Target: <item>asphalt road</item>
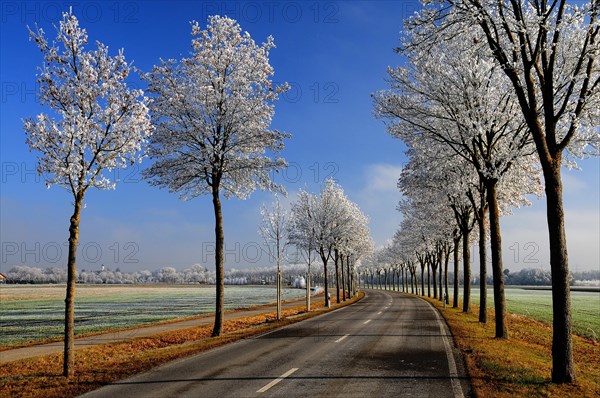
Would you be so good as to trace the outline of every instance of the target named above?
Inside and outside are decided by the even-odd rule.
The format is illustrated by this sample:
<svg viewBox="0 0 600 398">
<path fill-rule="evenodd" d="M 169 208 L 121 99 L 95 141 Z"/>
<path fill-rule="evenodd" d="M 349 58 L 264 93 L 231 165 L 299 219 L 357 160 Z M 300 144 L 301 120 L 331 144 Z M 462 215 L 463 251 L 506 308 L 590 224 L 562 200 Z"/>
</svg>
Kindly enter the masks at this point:
<svg viewBox="0 0 600 398">
<path fill-rule="evenodd" d="M 461 359 L 453 349 L 451 337 L 444 322 L 436 310 L 423 300 L 396 292 L 369 290 L 366 297 L 356 304 L 256 337 L 244 340 L 188 358 L 175 361 L 145 373 L 86 394 L 86 398 L 111 397 L 372 397 L 466 397 L 470 395 L 469 384 L 464 372 Z"/>
</svg>

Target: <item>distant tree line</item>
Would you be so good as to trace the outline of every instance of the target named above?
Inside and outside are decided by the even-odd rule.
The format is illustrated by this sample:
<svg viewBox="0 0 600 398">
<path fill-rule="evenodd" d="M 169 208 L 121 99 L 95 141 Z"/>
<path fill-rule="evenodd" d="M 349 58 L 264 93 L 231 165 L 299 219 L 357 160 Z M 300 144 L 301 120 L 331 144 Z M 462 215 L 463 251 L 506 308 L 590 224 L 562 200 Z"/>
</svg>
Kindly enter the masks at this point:
<svg viewBox="0 0 600 398">
<path fill-rule="evenodd" d="M 411 268 L 403 266 L 386 264 L 384 259 L 386 248 L 376 251 L 375 256 L 369 256 L 363 263 L 358 271 L 360 284 L 364 287 L 373 287 L 378 286 L 382 288 L 388 287 L 392 290 L 410 291 L 412 292 L 419 291 L 423 292 L 428 291 L 431 296 L 432 286 L 436 281 L 426 269 L 422 271 L 416 267 Z M 505 269 L 504 273 L 506 285 L 517 286 L 551 286 L 551 273 L 549 269 L 533 268 L 526 268 L 515 272 Z M 570 272 L 570 286 L 600 286 L 600 270 L 590 270 Z M 452 271 L 448 271 L 449 286 L 454 286 L 454 281 L 458 281 L 457 286 L 463 286 L 463 273 L 459 270 L 456 279 Z M 479 285 L 481 280 L 479 274 L 471 277 L 471 284 Z M 492 285 L 494 278 L 490 275 L 486 279 L 486 285 Z M 418 285 L 423 280 L 423 286 Z"/>
<path fill-rule="evenodd" d="M 531 268 L 526 268 L 516 272 L 511 272 L 507 269 L 505 269 L 505 282 L 507 285 L 528 286 L 551 286 L 551 273 L 549 269 Z M 600 270 L 593 270 L 587 271 L 570 272 L 570 285 L 582 285 L 586 284 L 595 285 L 600 285 Z M 488 284 L 492 284 L 492 279 L 491 276 L 486 279 Z M 478 284 L 480 281 L 478 277 L 476 277 L 473 283 Z"/>
<path fill-rule="evenodd" d="M 215 272 L 209 270 L 198 263 L 181 271 L 169 266 L 152 271 L 148 270 L 140 270 L 132 272 L 122 272 L 118 267 L 114 270 L 91 271 L 83 269 L 77 273 L 78 283 L 91 284 L 152 284 L 156 283 L 171 284 L 215 284 Z M 63 267 L 55 267 L 41 268 L 22 265 L 12 267 L 6 274 L 6 284 L 55 284 L 66 283 L 67 277 L 67 270 Z M 276 274 L 274 265 L 261 267 L 238 269 L 233 268 L 225 271 L 225 285 L 276 285 Z M 505 271 L 506 285 L 531 286 L 551 286 L 551 275 L 549 270 L 537 268 L 527 268 L 515 272 Z M 299 287 L 306 272 L 306 264 L 286 264 L 281 267 L 283 283 L 290 286 Z M 570 277 L 571 285 L 600 285 L 600 270 L 572 272 Z M 366 268 L 362 267 L 360 271 L 362 284 L 366 276 L 370 285 L 370 280 Z M 323 275 L 316 274 L 316 282 L 322 282 Z M 473 280 L 474 285 L 480 283 L 479 277 L 475 276 Z M 454 281 L 453 273 L 449 271 L 449 280 Z M 492 283 L 491 276 L 486 279 L 488 284 Z M 458 276 L 462 279 L 460 271 Z"/>
<path fill-rule="evenodd" d="M 76 272 L 77 283 L 90 284 L 153 284 L 157 283 L 170 284 L 215 284 L 215 272 L 199 264 L 195 264 L 189 268 L 179 271 L 173 267 L 167 266 L 153 271 L 147 270 L 140 270 L 132 272 L 122 272 L 118 267 L 114 270 L 107 269 L 99 271 L 83 270 Z M 67 282 L 67 269 L 63 267 L 54 267 L 42 268 L 20 265 L 11 268 L 6 274 L 6 284 L 58 284 Z M 230 269 L 225 272 L 225 284 L 232 285 L 242 285 L 251 284 L 256 285 L 276 283 L 274 266 L 267 266 L 243 269 Z M 286 285 L 294 285 L 299 283 L 300 275 L 304 275 L 306 271 L 306 265 L 287 264 L 282 266 L 282 279 Z"/>
</svg>

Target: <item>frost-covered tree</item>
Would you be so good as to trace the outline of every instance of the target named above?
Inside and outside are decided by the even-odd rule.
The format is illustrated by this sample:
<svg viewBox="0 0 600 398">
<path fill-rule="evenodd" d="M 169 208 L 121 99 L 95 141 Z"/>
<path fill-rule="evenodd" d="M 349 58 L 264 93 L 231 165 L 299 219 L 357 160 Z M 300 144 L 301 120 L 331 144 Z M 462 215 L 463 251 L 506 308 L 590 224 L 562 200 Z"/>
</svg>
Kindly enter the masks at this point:
<svg viewBox="0 0 600 398">
<path fill-rule="evenodd" d="M 334 259 L 336 263 L 336 286 L 338 290 L 338 303 L 339 301 L 339 289 L 344 290 L 346 285 L 352 293 L 352 280 L 354 273 L 353 266 L 362 256 L 373 249 L 368 226 L 368 219 L 360 210 L 356 204 L 352 202 L 346 197 L 342 188 L 332 179 L 327 179 L 318 196 L 302 191 L 298 194 L 298 200 L 292 204 L 292 212 L 290 226 L 290 240 L 305 256 L 309 264 L 309 273 L 308 284 L 310 284 L 310 265 L 313 260 L 311 255 L 317 252 L 323 264 L 325 292 L 329 289 L 329 273 L 327 268 L 330 259 Z M 340 281 L 340 264 L 345 275 Z M 325 300 L 329 307 L 329 300 L 327 294 Z"/>
<path fill-rule="evenodd" d="M 535 149 L 526 125 L 522 119 L 516 98 L 491 54 L 485 51 L 483 34 L 478 31 L 463 33 L 455 26 L 450 26 L 446 33 L 448 38 L 442 42 L 431 43 L 419 41 L 424 29 L 416 31 L 414 36 L 409 30 L 403 41 L 403 53 L 409 60 L 407 66 L 389 70 L 391 90 L 375 95 L 376 112 L 380 117 L 393 118 L 395 122 L 388 125 L 390 133 L 402 139 L 425 139 L 445 146 L 474 169 L 479 181 L 468 197 L 473 204 L 475 217 L 479 227 L 479 240 L 481 292 L 480 321 L 486 323 L 486 262 L 487 214 L 489 210 L 489 220 L 496 317 L 496 337 L 508 338 L 502 264 L 499 194 L 517 204 L 524 194 L 540 192 Z M 504 192 L 498 193 L 501 186 Z"/>
<path fill-rule="evenodd" d="M 146 172 L 153 185 L 167 188 L 172 192 L 178 192 L 181 198 L 186 200 L 207 194 L 211 195 L 215 218 L 216 309 L 213 336 L 221 335 L 224 305 L 224 237 L 221 195 L 245 199 L 256 189 L 280 190 L 284 189 L 271 181 L 270 174 L 287 166 L 283 159 L 269 156 L 283 149 L 283 141 L 289 134 L 269 129 L 274 112 L 274 103 L 287 85 L 276 87 L 271 80 L 274 70 L 269 63 L 269 50 L 275 46 L 271 35 L 261 46 L 257 45 L 247 32 L 242 32 L 238 23 L 229 17 L 211 16 L 206 30 L 202 30 L 197 22 L 192 24 L 192 55 L 188 58 L 164 61 L 145 76 L 150 93 L 154 94 L 151 110 L 156 127 L 149 156 L 157 160 Z"/>
<path fill-rule="evenodd" d="M 563 162 L 572 164 L 574 156 L 598 155 L 600 108 L 600 70 L 597 65 L 600 54 L 600 33 L 599 20 L 600 2 L 593 0 L 581 5 L 568 4 L 567 0 L 526 2 L 515 0 L 444 0 L 437 2 L 429 2 L 425 10 L 414 17 L 411 22 L 414 28 L 421 31 L 419 42 L 446 40 L 445 32 L 449 26 L 458 25 L 464 33 L 478 26 L 490 52 L 510 82 L 511 90 L 517 98 L 523 118 L 533 138 L 543 172 L 546 196 L 553 294 L 553 306 L 552 381 L 559 383 L 573 382 L 576 378 L 572 352 L 569 274 L 562 194 L 563 190 L 561 172 Z"/>
<path fill-rule="evenodd" d="M 473 170 L 460 158 L 448 153 L 448 148 L 430 141 L 425 141 L 417 137 L 405 140 L 410 148 L 408 152 L 410 161 L 403 170 L 399 180 L 398 185 L 405 197 L 410 199 L 405 210 L 401 203 L 400 210 L 412 216 L 414 226 L 406 226 L 404 230 L 416 230 L 410 233 L 416 236 L 411 240 L 423 241 L 422 222 L 418 221 L 430 218 L 429 208 L 445 203 L 454 218 L 463 238 L 463 271 L 464 287 L 463 312 L 470 312 L 471 271 L 470 266 L 470 252 L 471 234 L 474 224 L 474 206 L 467 196 L 472 195 L 478 184 L 478 180 Z M 421 256 L 422 249 L 414 249 Z M 424 256 L 419 263 L 424 267 Z M 419 244 L 414 243 L 414 248 Z"/>
<path fill-rule="evenodd" d="M 200 264 L 193 264 L 192 267 L 183 271 L 184 275 L 183 278 L 185 282 L 190 283 L 206 283 L 208 279 L 209 275 L 209 271 L 205 267 Z"/>
<path fill-rule="evenodd" d="M 157 278 L 158 282 L 170 284 L 178 284 L 183 282 L 182 275 L 173 267 L 168 266 L 160 268 L 157 272 Z"/>
<path fill-rule="evenodd" d="M 289 243 L 289 214 L 282 206 L 278 196 L 270 209 L 263 205 L 260 211 L 262 220 L 259 228 L 259 232 L 263 238 L 265 245 L 268 249 L 270 258 L 276 260 L 277 268 L 277 319 L 281 319 L 281 261 L 285 254 Z"/>
<path fill-rule="evenodd" d="M 352 269 L 352 264 L 359 260 L 362 256 L 373 250 L 373 245 L 368 224 L 368 217 L 361 210 L 358 205 L 347 198 L 341 190 L 338 205 L 339 212 L 337 221 L 338 225 L 337 233 L 335 240 L 334 260 L 336 261 L 336 280 L 341 280 L 337 284 L 342 293 L 342 299 L 345 300 L 345 285 L 348 289 L 349 294 L 352 294 L 352 276 L 354 273 Z M 338 278 L 337 263 L 339 261 L 341 268 L 341 279 Z"/>
<path fill-rule="evenodd" d="M 121 49 L 115 57 L 109 55 L 107 46 L 96 41 L 96 50 L 87 50 L 88 38 L 86 30 L 80 26 L 76 17 L 70 12 L 63 14 L 57 30 L 56 40 L 50 43 L 42 29 L 30 30 L 30 36 L 43 54 L 44 62 L 38 73 L 40 103 L 51 108 L 52 114 L 41 113 L 35 118 L 25 119 L 24 125 L 30 149 L 38 152 L 38 172 L 45 177 L 47 186 L 56 185 L 64 187 L 72 194 L 74 207 L 69 226 L 68 272 L 65 305 L 65 328 L 63 373 L 66 378 L 74 375 L 74 308 L 76 276 L 76 255 L 79 236 L 80 217 L 85 194 L 89 188 L 115 189 L 116 181 L 111 182 L 105 172 L 114 169 L 123 168 L 140 160 L 142 146 L 153 130 L 148 114 L 147 101 L 142 90 L 128 89 L 126 82 L 131 70 Z"/>
<path fill-rule="evenodd" d="M 331 306 L 328 293 L 329 289 L 329 277 L 327 268 L 329 260 L 333 258 L 335 250 L 336 240 L 339 234 L 341 223 L 339 222 L 341 212 L 340 201 L 343 195 L 341 187 L 332 179 L 328 179 L 317 198 L 314 216 L 315 227 L 316 249 L 323 263 L 324 269 L 324 274 L 325 302 L 327 307 Z"/>
<path fill-rule="evenodd" d="M 349 225 L 351 225 L 351 216 L 348 210 L 348 200 L 345 195 L 342 187 L 336 183 L 333 179 L 328 179 L 322 189 L 317 199 L 315 215 L 317 252 L 320 256 L 324 266 L 325 282 L 325 290 L 327 293 L 329 286 L 329 281 L 327 269 L 329 259 L 339 259 L 339 254 L 338 245 L 342 242 Z M 338 262 L 336 261 L 335 277 L 336 276 L 337 300 L 339 303 L 339 285 L 340 287 Z M 328 307 L 330 304 L 327 294 L 325 299 Z"/>
<path fill-rule="evenodd" d="M 308 192 L 301 190 L 296 201 L 292 203 L 291 214 L 288 233 L 290 242 L 302 256 L 307 263 L 306 290 L 306 301 L 307 311 L 310 311 L 310 299 L 311 273 L 311 266 L 314 261 L 317 254 L 317 235 L 316 212 L 317 200 L 316 196 Z"/>
<path fill-rule="evenodd" d="M 355 238 L 354 234 L 362 233 L 366 232 L 368 239 L 368 228 L 366 219 L 356 204 L 349 200 L 340 186 L 330 184 L 331 191 L 336 197 L 334 211 L 336 216 L 335 221 L 335 229 L 332 230 L 333 236 L 333 256 L 335 267 L 336 289 L 336 301 L 340 303 L 340 288 L 345 298 L 345 274 L 344 263 L 351 249 L 351 245 Z M 366 225 L 366 230 L 361 226 Z"/>
<path fill-rule="evenodd" d="M 370 233 L 368 217 L 364 214 L 356 203 L 348 201 L 348 211 L 350 215 L 350 223 L 340 245 L 341 253 L 345 255 L 347 284 L 348 288 L 348 293 L 351 298 L 355 291 L 355 285 L 354 276 L 356 273 L 356 264 L 365 256 L 372 252 L 374 248 L 374 244 Z"/>
</svg>

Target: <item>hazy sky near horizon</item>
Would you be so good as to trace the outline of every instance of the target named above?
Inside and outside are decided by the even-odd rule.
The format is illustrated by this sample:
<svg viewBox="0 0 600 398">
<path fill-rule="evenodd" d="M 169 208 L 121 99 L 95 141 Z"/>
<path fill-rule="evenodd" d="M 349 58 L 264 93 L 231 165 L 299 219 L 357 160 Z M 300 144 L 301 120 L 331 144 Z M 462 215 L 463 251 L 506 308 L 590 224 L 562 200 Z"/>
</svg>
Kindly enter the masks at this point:
<svg viewBox="0 0 600 398">
<path fill-rule="evenodd" d="M 41 26 L 52 40 L 61 14 L 71 7 L 93 42 L 97 40 L 109 46 L 111 56 L 123 47 L 126 59 L 142 71 L 148 71 L 162 59 L 187 57 L 190 51 L 190 20 L 197 20 L 204 28 L 208 15 L 218 14 L 232 16 L 259 44 L 272 34 L 277 46 L 270 55 L 277 82 L 287 81 L 292 87 L 276 105 L 273 127 L 293 134 L 282 154 L 291 166 L 275 179 L 287 186 L 289 203 L 301 188 L 316 192 L 327 177 L 334 177 L 370 218 L 371 233 L 378 247 L 393 235 L 402 218 L 395 208 L 401 196 L 395 185 L 405 159 L 403 144 L 386 133 L 384 124 L 373 117 L 370 93 L 386 88 L 386 68 L 404 62 L 393 50 L 397 46 L 403 19 L 419 8 L 414 1 L 273 1 L 269 2 L 119 1 L 1 2 L 0 49 L 0 153 L 1 161 L 0 209 L 1 273 L 20 263 L 40 267 L 66 265 L 68 226 L 73 200 L 65 189 L 58 187 L 46 188 L 42 178 L 35 175 L 36 154 L 27 149 L 21 119 L 45 111 L 36 100 L 36 68 L 42 64 L 42 56 L 34 43 L 29 41 L 27 27 Z M 141 179 L 141 170 L 149 165 L 147 160 L 139 166 L 111 173 L 121 180 L 115 191 L 88 191 L 81 220 L 78 269 L 100 269 L 101 265 L 129 271 L 173 266 L 181 271 L 197 262 L 214 269 L 214 219 L 209 196 L 185 202 L 169 192 L 152 187 Z M 581 162 L 581 171 L 564 171 L 567 238 L 571 270 L 600 269 L 600 161 L 596 158 Z M 513 214 L 502 219 L 504 267 L 514 270 L 530 267 L 549 268 L 545 200 L 533 198 L 532 207 L 513 210 Z M 274 200 L 272 193 L 257 191 L 247 200 L 224 200 L 226 267 L 244 268 L 269 263 L 267 255 L 258 251 L 263 242 L 257 232 L 260 205 Z"/>
</svg>

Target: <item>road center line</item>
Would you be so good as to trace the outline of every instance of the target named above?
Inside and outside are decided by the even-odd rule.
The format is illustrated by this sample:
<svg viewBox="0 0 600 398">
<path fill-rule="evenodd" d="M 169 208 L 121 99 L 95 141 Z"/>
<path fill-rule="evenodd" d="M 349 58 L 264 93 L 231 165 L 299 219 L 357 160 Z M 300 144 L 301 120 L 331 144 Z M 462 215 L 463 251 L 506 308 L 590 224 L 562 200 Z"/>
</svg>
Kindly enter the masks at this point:
<svg viewBox="0 0 600 398">
<path fill-rule="evenodd" d="M 298 370 L 300 368 L 293 368 L 288 371 L 279 377 L 269 383 L 256 392 L 261 393 L 265 392 L 280 382 L 284 379 L 292 374 Z"/>
<path fill-rule="evenodd" d="M 369 320 L 371 319 L 367 320 L 364 322 L 362 323 L 366 325 L 367 324 L 372 320 Z"/>
<path fill-rule="evenodd" d="M 336 340 L 335 339 L 335 343 L 341 342 L 343 340 L 349 336 L 347 333 L 346 335 L 345 335 L 341 337 Z"/>
</svg>

